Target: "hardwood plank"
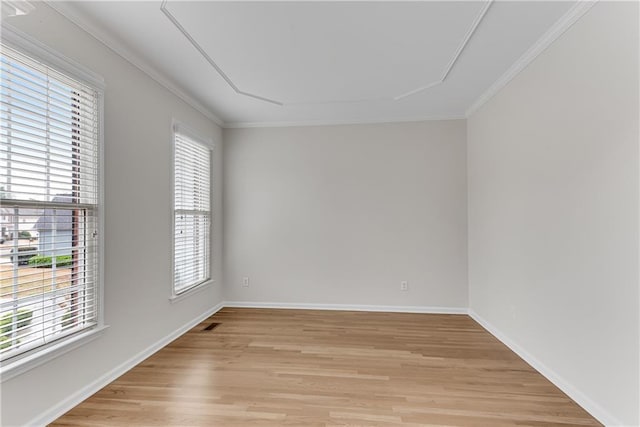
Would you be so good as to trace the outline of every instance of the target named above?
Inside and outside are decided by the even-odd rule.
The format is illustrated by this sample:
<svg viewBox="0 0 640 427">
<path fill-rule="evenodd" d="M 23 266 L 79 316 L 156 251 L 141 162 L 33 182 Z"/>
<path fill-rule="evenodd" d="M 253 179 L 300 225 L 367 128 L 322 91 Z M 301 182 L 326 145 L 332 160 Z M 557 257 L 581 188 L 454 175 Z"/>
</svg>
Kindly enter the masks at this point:
<svg viewBox="0 0 640 427">
<path fill-rule="evenodd" d="M 294 426 L 421 426 L 428 425 L 475 426 L 600 426 L 598 422 L 552 384 L 466 315 L 449 315 L 331 311 L 225 308 L 135 367 L 54 422 L 53 426 L 117 426 L 124 425 L 157 426 Z M 214 330 L 203 331 L 211 322 L 221 323 Z"/>
</svg>

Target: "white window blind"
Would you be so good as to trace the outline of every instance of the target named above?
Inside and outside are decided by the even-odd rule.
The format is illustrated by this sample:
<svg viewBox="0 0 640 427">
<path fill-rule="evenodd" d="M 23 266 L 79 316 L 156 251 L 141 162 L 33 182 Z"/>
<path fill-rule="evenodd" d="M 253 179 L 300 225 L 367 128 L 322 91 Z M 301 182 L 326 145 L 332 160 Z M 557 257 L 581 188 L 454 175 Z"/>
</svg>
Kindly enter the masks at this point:
<svg viewBox="0 0 640 427">
<path fill-rule="evenodd" d="M 210 226 L 211 222 L 210 201 L 211 149 L 202 142 L 192 137 L 178 127 L 174 134 L 174 286 L 174 294 L 179 294 L 210 279 Z"/>
<path fill-rule="evenodd" d="M 2 361 L 17 358 L 63 338 L 97 325 L 98 313 L 98 275 L 99 125 L 99 94 L 97 90 L 5 45 L 0 45 L 0 354 Z"/>
</svg>

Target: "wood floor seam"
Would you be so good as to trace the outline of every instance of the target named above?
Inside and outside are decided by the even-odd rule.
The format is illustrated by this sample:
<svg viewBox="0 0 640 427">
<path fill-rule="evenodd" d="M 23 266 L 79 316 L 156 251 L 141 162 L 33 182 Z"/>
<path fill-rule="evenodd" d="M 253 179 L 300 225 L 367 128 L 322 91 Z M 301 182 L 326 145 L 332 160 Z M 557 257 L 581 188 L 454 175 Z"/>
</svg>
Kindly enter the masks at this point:
<svg viewBox="0 0 640 427">
<path fill-rule="evenodd" d="M 227 307 L 208 318 L 56 420 L 54 426 L 421 426 L 597 426 L 602 425 L 544 377 L 467 315 L 276 309 Z M 202 331 L 214 322 L 218 324 L 212 331 Z"/>
</svg>

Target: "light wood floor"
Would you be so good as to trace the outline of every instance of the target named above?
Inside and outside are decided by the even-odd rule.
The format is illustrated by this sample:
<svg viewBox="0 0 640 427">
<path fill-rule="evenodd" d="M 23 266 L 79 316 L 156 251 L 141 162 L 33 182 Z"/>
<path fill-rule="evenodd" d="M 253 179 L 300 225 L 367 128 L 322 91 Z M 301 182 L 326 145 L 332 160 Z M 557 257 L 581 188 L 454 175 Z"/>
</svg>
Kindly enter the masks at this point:
<svg viewBox="0 0 640 427">
<path fill-rule="evenodd" d="M 225 308 L 94 395 L 56 421 L 53 425 L 112 426 L 364 426 L 413 426 L 436 425 L 459 426 L 506 426 L 601 425 L 574 402 L 466 315 L 445 315 Z M 212 322 L 219 322 L 220 326 L 210 331 L 202 330 Z"/>
</svg>

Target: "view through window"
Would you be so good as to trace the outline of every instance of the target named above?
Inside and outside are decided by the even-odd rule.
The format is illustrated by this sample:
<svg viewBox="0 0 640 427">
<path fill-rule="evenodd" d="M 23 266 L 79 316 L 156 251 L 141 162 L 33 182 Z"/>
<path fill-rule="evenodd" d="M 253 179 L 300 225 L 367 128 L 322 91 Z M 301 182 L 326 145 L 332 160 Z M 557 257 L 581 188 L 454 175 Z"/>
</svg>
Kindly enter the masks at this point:
<svg viewBox="0 0 640 427">
<path fill-rule="evenodd" d="M 211 149 L 202 142 L 182 131 L 178 128 L 175 133 L 174 172 L 174 294 L 178 294 L 207 281 L 210 277 L 210 226 L 211 222 L 210 199 Z"/>
<path fill-rule="evenodd" d="M 99 95 L 97 90 L 47 66 L 3 44 L 0 56 L 1 78 L 0 101 L 0 360 L 6 360 L 96 325 L 98 316 L 98 215 Z"/>
</svg>

